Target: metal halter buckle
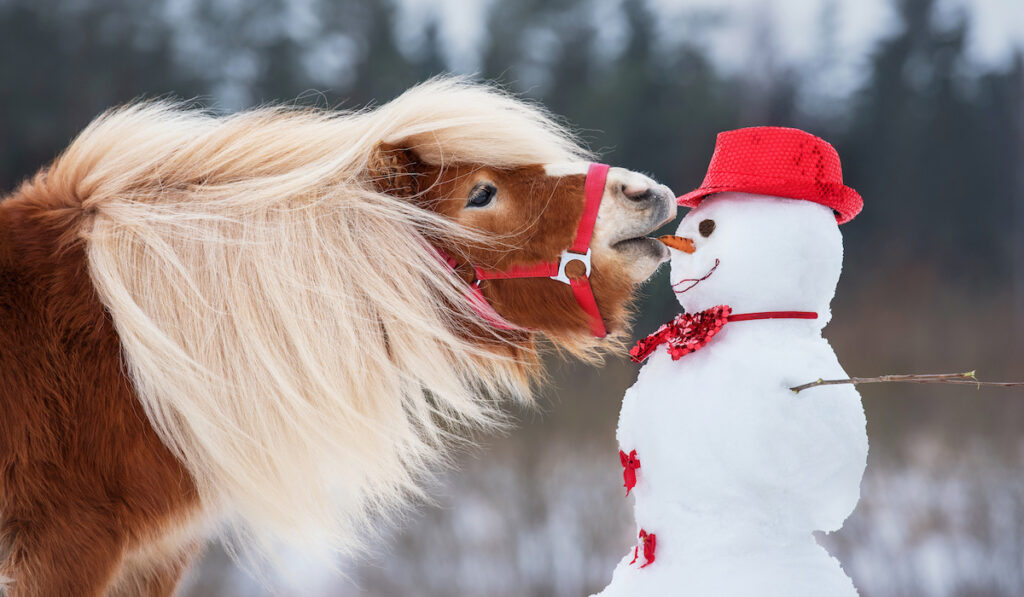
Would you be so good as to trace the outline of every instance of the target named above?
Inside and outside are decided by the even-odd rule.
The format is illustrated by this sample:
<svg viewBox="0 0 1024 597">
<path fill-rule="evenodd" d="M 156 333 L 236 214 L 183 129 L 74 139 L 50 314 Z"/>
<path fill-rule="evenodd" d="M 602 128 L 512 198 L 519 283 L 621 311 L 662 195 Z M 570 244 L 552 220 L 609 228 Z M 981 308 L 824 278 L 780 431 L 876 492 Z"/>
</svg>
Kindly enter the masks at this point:
<svg viewBox="0 0 1024 597">
<path fill-rule="evenodd" d="M 571 281 L 566 274 L 566 266 L 573 261 L 579 261 L 585 265 L 585 277 L 589 278 L 591 271 L 591 250 L 588 246 L 587 252 L 583 254 L 572 252 L 568 250 L 564 250 L 560 257 L 557 275 L 551 276 L 551 279 L 559 281 L 571 285 Z"/>
</svg>

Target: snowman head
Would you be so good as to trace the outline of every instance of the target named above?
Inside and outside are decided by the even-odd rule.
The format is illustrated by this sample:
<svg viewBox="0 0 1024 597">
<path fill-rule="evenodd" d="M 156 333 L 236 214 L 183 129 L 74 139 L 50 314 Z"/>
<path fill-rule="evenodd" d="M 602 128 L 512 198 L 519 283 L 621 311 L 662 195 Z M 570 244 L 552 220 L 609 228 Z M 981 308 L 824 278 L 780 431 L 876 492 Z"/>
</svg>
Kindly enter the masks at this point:
<svg viewBox="0 0 1024 597">
<path fill-rule="evenodd" d="M 687 312 L 694 312 L 718 305 L 729 305 L 735 313 L 774 311 L 813 311 L 818 313 L 817 326 L 822 328 L 830 318 L 829 306 L 840 275 L 843 255 L 842 239 L 834 212 L 829 208 L 815 202 L 728 191 L 708 197 L 682 219 L 676 234 L 692 241 L 692 252 L 672 250 L 670 280 L 679 302 Z"/>
</svg>

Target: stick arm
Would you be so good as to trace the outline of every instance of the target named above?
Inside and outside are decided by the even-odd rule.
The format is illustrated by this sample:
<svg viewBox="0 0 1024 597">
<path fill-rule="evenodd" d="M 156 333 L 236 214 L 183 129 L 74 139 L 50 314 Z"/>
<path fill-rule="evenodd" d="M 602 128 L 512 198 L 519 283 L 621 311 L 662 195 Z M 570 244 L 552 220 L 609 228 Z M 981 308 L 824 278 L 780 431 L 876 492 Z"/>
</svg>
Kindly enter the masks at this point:
<svg viewBox="0 0 1024 597">
<path fill-rule="evenodd" d="M 852 377 L 845 379 L 834 379 L 828 380 L 820 379 L 789 388 L 795 393 L 815 387 L 828 385 L 882 383 L 927 383 L 966 384 L 973 385 L 979 388 L 984 386 L 1010 388 L 1024 386 L 1024 382 L 999 382 L 979 381 L 976 377 L 976 372 L 972 370 L 964 373 L 936 374 L 903 374 L 885 375 L 874 377 Z"/>
</svg>

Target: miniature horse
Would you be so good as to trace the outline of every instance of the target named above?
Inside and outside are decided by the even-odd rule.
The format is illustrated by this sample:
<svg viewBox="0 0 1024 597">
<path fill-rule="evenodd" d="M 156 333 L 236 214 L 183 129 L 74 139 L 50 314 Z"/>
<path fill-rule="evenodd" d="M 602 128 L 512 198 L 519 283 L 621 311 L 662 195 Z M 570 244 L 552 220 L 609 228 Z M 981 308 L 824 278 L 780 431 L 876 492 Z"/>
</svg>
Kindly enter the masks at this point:
<svg viewBox="0 0 1024 597">
<path fill-rule="evenodd" d="M 541 110 L 495 90 L 453 79 L 438 79 L 419 86 L 373 111 L 349 113 L 267 107 L 222 118 L 166 104 L 142 104 L 111 111 L 97 119 L 50 165 L 0 203 L 0 582 L 12 597 L 172 594 L 184 570 L 210 535 L 227 535 L 244 551 L 267 555 L 281 542 L 350 552 L 371 536 L 372 527 L 419 493 L 420 482 L 459 431 L 501 423 L 496 397 L 527 399 L 539 371 L 538 338 L 588 359 L 622 339 L 632 290 L 666 259 L 665 248 L 645 236 L 675 216 L 671 191 L 634 171 L 588 166 L 586 152 Z"/>
</svg>

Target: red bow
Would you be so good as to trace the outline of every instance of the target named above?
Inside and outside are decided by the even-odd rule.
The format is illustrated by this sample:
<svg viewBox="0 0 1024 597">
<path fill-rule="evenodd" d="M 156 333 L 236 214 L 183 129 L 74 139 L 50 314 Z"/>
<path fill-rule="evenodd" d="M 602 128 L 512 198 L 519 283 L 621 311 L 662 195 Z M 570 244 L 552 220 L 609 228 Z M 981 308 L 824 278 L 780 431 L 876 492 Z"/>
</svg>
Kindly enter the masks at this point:
<svg viewBox="0 0 1024 597">
<path fill-rule="evenodd" d="M 680 314 L 670 322 L 661 326 L 656 332 L 639 341 L 629 352 L 632 362 L 640 363 L 650 356 L 662 344 L 668 343 L 667 350 L 674 361 L 703 347 L 728 322 L 732 309 L 728 306 L 722 305 L 692 314 Z"/>
<path fill-rule="evenodd" d="M 680 314 L 670 322 L 661 326 L 656 332 L 639 341 L 630 351 L 631 359 L 637 363 L 644 361 L 662 344 L 668 343 L 667 349 L 673 360 L 677 360 L 686 355 L 700 349 L 729 322 L 768 319 L 798 319 L 811 320 L 819 318 L 817 313 L 805 311 L 780 311 L 733 314 L 729 306 L 721 305 L 692 314 Z"/>
<path fill-rule="evenodd" d="M 621 463 L 624 468 L 623 474 L 624 480 L 624 487 L 627 489 L 626 496 L 628 496 L 632 488 L 635 487 L 637 481 L 636 476 L 636 469 L 640 468 L 640 462 L 636 455 L 636 450 L 632 450 L 628 455 L 620 449 L 619 454 Z"/>
<path fill-rule="evenodd" d="M 635 548 L 634 553 L 634 557 L 630 564 L 631 565 L 636 562 L 639 556 L 639 551 L 642 544 L 645 563 L 640 568 L 644 568 L 655 562 L 656 536 L 654 533 L 649 534 L 642 528 L 639 534 L 640 543 Z"/>
</svg>

